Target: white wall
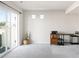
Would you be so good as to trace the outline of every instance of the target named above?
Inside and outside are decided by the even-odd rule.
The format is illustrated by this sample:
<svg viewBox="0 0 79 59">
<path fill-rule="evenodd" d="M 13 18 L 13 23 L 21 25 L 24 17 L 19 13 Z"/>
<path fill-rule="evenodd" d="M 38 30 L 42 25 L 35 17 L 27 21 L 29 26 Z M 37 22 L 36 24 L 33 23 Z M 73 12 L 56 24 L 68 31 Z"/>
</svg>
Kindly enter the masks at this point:
<svg viewBox="0 0 79 59">
<path fill-rule="evenodd" d="M 24 12 L 25 17 L 24 15 L 25 20 L 24 23 L 25 23 L 24 27 L 25 31 L 24 29 L 25 32 L 23 33 L 28 32 L 32 33 L 31 34 L 31 38 L 34 44 L 35 43 L 49 43 L 50 41 L 50 32 L 54 30 L 56 30 L 60 32 L 73 33 L 75 32 L 73 31 L 79 31 L 79 15 L 67 15 L 63 12 L 65 11 L 28 11 Z M 40 19 L 40 14 L 46 15 L 45 16 L 45 18 L 44 19 Z M 32 15 L 36 15 L 36 19 L 32 19 Z"/>
<path fill-rule="evenodd" d="M 19 27 L 19 33 L 20 37 L 19 35 L 20 39 L 20 43 L 21 45 L 24 34 L 24 22 L 22 21 L 24 21 L 23 17 L 23 13 L 21 14 L 20 14 L 19 18 L 20 16 Z"/>
</svg>

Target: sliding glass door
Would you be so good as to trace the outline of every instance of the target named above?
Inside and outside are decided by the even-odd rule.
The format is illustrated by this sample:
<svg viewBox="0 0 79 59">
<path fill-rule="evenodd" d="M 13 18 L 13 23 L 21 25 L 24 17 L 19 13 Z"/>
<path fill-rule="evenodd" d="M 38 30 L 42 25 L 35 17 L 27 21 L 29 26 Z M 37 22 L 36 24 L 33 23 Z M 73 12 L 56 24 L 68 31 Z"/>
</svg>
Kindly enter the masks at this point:
<svg viewBox="0 0 79 59">
<path fill-rule="evenodd" d="M 15 13 L 11 13 L 11 46 L 12 48 L 17 46 L 18 45 L 17 41 L 18 43 L 18 15 Z"/>
<path fill-rule="evenodd" d="M 19 28 L 19 13 L 16 12 L 11 9 L 8 8 L 1 4 L 0 5 L 0 54 L 4 53 L 2 52 L 6 52 L 6 51 L 15 47 L 18 46 L 19 42 L 18 44 L 19 40 L 18 38 L 19 34 L 18 36 L 19 31 L 18 33 L 19 29 L 18 26 Z"/>
</svg>

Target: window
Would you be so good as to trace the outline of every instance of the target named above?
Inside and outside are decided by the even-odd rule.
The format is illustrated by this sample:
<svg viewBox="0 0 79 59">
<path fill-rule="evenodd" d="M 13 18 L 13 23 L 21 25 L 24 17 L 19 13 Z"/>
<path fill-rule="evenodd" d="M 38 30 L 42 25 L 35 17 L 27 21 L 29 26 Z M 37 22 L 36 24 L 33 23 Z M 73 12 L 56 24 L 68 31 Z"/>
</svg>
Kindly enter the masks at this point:
<svg viewBox="0 0 79 59">
<path fill-rule="evenodd" d="M 32 15 L 32 19 L 36 19 L 36 15 Z"/>
<path fill-rule="evenodd" d="M 40 15 L 40 19 L 44 19 L 44 15 Z"/>
</svg>

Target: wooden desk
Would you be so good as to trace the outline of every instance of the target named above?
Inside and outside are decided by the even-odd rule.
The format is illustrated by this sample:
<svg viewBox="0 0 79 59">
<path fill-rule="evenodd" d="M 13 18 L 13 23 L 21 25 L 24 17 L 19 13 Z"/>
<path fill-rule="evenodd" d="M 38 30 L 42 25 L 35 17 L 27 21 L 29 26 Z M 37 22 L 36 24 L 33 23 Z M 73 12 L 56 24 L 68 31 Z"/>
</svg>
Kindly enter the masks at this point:
<svg viewBox="0 0 79 59">
<path fill-rule="evenodd" d="M 64 38 L 64 36 L 67 35 L 69 36 L 74 34 L 66 33 L 58 33 L 57 36 L 58 34 L 60 38 L 60 35 L 63 40 Z"/>
<path fill-rule="evenodd" d="M 70 33 L 60 33 L 56 34 L 58 35 L 60 40 L 62 40 L 61 44 L 65 45 L 63 44 L 65 43 L 64 40 L 65 40 L 64 36 L 69 36 L 73 34 Z"/>
<path fill-rule="evenodd" d="M 63 38 L 63 42 L 65 40 L 64 36 L 66 35 L 70 36 L 70 43 L 73 44 L 79 44 L 79 35 L 74 34 L 62 33 L 58 33 L 59 37 L 60 35 L 62 40 Z M 75 43 L 73 43 L 73 37 L 77 37 L 77 42 Z M 64 42 L 63 43 L 64 45 Z"/>
<path fill-rule="evenodd" d="M 57 44 L 59 39 L 62 39 L 63 42 L 60 43 L 64 44 L 64 41 L 65 39 L 64 36 L 65 36 L 67 35 L 70 36 L 70 43 L 73 43 L 73 37 L 77 37 L 77 43 L 76 44 L 79 44 L 79 35 L 73 34 L 72 33 L 57 33 L 56 35 L 58 35 L 56 36 L 57 38 L 55 39 L 52 38 L 53 37 L 51 33 L 51 44 Z M 57 36 L 58 36 L 58 37 Z M 52 39 L 53 39 L 53 40 Z M 55 42 L 54 41 L 55 41 Z"/>
<path fill-rule="evenodd" d="M 51 41 L 50 39 L 51 43 L 52 44 L 53 44 L 57 45 L 60 40 L 62 41 L 59 43 L 64 45 L 64 36 L 67 35 L 72 35 L 70 34 L 66 33 L 68 34 L 64 33 L 58 33 L 56 34 L 51 34 L 50 37 Z"/>
</svg>

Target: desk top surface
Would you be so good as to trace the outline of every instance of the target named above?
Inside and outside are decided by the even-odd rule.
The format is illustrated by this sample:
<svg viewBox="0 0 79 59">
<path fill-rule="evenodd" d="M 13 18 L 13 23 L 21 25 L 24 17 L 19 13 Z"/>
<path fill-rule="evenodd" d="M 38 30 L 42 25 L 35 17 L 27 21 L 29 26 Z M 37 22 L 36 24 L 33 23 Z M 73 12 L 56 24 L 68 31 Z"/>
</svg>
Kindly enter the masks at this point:
<svg viewBox="0 0 79 59">
<path fill-rule="evenodd" d="M 59 33 L 56 35 L 74 35 L 71 33 Z"/>
<path fill-rule="evenodd" d="M 79 37 L 79 34 L 75 34 L 67 33 L 59 33 L 56 35 L 70 35 L 72 37 Z"/>
<path fill-rule="evenodd" d="M 67 33 L 57 33 L 57 35 L 68 35 L 72 37 L 79 37 L 79 34 Z"/>
</svg>

